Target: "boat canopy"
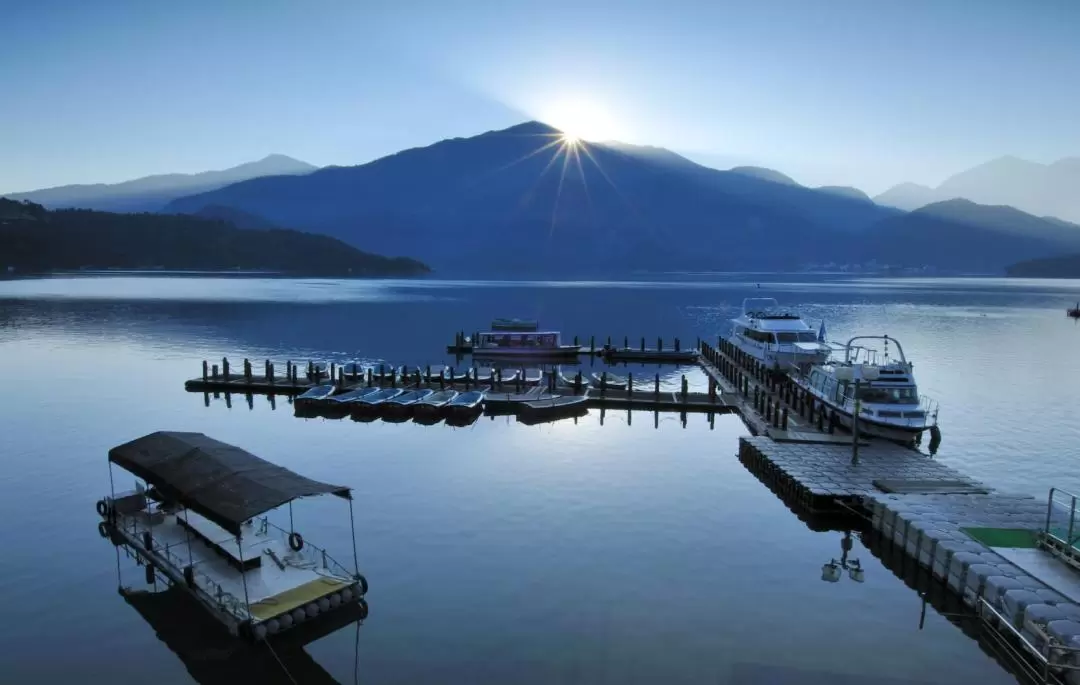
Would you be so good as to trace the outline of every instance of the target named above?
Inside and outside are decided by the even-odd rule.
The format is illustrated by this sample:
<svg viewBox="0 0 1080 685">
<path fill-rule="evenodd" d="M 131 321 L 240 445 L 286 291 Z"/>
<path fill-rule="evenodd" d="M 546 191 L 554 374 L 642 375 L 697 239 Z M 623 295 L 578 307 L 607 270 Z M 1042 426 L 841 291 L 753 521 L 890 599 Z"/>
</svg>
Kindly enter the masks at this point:
<svg viewBox="0 0 1080 685">
<path fill-rule="evenodd" d="M 176 501 L 235 535 L 240 535 L 240 524 L 297 498 L 330 493 L 351 500 L 350 488 L 314 481 L 258 457 L 240 448 L 211 438 L 201 433 L 157 431 L 113 448 L 109 452 L 109 460 L 155 487 L 165 499 Z"/>
</svg>

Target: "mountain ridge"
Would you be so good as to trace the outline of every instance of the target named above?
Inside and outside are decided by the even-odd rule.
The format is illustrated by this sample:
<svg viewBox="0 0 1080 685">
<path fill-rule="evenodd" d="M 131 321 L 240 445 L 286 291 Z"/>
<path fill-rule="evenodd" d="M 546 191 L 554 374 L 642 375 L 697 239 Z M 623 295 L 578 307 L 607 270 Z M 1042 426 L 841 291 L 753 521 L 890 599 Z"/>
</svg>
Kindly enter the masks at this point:
<svg viewBox="0 0 1080 685">
<path fill-rule="evenodd" d="M 97 209 L 104 211 L 158 211 L 171 200 L 196 192 L 204 192 L 252 178 L 271 175 L 291 175 L 313 172 L 317 167 L 281 154 L 270 154 L 260 159 L 224 169 L 185 174 L 179 173 L 154 174 L 116 183 L 71 184 L 3 195 L 13 200 L 34 202 L 50 209 L 75 208 Z"/>
</svg>

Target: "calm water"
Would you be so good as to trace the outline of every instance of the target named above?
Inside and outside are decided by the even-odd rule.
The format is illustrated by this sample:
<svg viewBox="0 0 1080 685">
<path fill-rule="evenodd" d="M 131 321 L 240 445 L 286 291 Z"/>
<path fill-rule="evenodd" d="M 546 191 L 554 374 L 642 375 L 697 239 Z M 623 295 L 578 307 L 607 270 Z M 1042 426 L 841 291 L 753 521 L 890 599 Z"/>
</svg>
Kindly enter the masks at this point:
<svg viewBox="0 0 1080 685">
<path fill-rule="evenodd" d="M 820 582 L 820 566 L 840 553 L 840 533 L 811 531 L 739 463 L 734 454 L 745 427 L 734 417 L 690 416 L 685 428 L 675 416 L 615 413 L 534 427 L 486 417 L 466 429 L 297 419 L 284 401 L 212 399 L 182 391 L 204 358 L 381 360 L 409 365 L 447 362 L 441 351 L 457 329 L 480 329 L 493 316 L 534 316 L 568 336 L 715 338 L 745 296 L 772 296 L 799 306 L 814 325 L 823 317 L 834 340 L 860 332 L 896 336 L 915 363 L 922 390 L 941 401 L 944 439 L 938 458 L 996 486 L 1043 496 L 1051 484 L 1080 489 L 1074 458 L 1080 428 L 1073 414 L 1080 367 L 1072 357 L 1080 330 L 1063 316 L 1065 306 L 1080 299 L 1080 282 L 969 280 L 789 280 L 753 275 L 677 282 L 603 283 L 357 282 L 152 277 L 59 278 L 0 282 L 0 362 L 8 391 L 0 421 L 6 450 L 0 489 L 4 558 L 0 580 L 0 681 L 46 683 L 75 681 L 188 683 L 193 677 L 144 620 L 118 596 L 116 552 L 97 536 L 93 502 L 108 490 L 107 448 L 156 429 L 195 430 L 231 442 L 313 477 L 356 487 L 359 561 L 371 584 L 371 618 L 310 645 L 306 650 L 338 683 L 557 682 L 816 683 L 844 674 L 863 684 L 883 676 L 919 683 L 1014 682 L 959 629 L 932 611 L 919 631 L 920 598 L 857 542 L 853 553 L 868 567 L 865 584 Z M 297 528 L 342 559 L 351 558 L 347 510 L 338 500 L 296 505 Z M 142 586 L 126 559 L 120 569 L 125 583 Z M 670 383 L 683 371 L 664 369 Z"/>
</svg>

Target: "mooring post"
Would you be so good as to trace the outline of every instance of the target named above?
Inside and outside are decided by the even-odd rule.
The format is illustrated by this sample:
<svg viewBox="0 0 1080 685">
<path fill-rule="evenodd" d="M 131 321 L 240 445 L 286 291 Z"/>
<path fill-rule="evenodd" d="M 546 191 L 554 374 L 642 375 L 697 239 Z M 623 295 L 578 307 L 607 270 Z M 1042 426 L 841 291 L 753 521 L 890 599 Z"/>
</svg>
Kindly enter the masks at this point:
<svg viewBox="0 0 1080 685">
<path fill-rule="evenodd" d="M 655 389 L 654 393 L 657 399 L 659 397 L 660 387 L 660 377 L 659 373 L 656 373 L 655 378 Z"/>
<path fill-rule="evenodd" d="M 837 415 L 834 409 L 830 411 L 829 419 L 828 434 L 834 434 L 836 426 L 837 420 Z"/>
<path fill-rule="evenodd" d="M 267 358 L 264 362 L 264 379 L 272 384 L 273 381 L 271 367 L 271 362 Z"/>
<path fill-rule="evenodd" d="M 676 352 L 679 352 L 681 347 L 680 339 L 677 336 L 674 341 L 674 347 Z"/>
<path fill-rule="evenodd" d="M 659 352 L 663 350 L 663 348 L 662 337 L 658 337 L 657 352 Z"/>
<path fill-rule="evenodd" d="M 645 350 L 645 340 L 644 335 L 641 339 L 640 348 L 640 350 L 643 354 Z"/>
<path fill-rule="evenodd" d="M 202 362 L 202 378 L 205 382 L 208 378 L 208 363 L 205 359 Z"/>
<path fill-rule="evenodd" d="M 573 344 L 576 346 L 579 344 L 577 335 L 574 336 Z"/>
<path fill-rule="evenodd" d="M 273 386 L 276 382 L 276 372 L 275 363 L 269 360 L 267 360 L 268 369 L 267 376 L 269 383 Z"/>
<path fill-rule="evenodd" d="M 582 372 L 579 370 L 576 375 L 575 380 L 575 394 L 580 394 L 582 389 Z"/>
<path fill-rule="evenodd" d="M 244 377 L 246 382 L 250 383 L 252 376 L 252 370 L 250 361 L 248 358 L 244 358 L 243 363 Z"/>
<path fill-rule="evenodd" d="M 219 379 L 218 378 L 218 366 L 219 365 L 215 364 L 212 367 L 212 378 L 215 380 Z"/>
<path fill-rule="evenodd" d="M 632 399 L 633 395 L 633 376 L 631 372 L 628 375 L 627 387 L 628 397 Z"/>
<path fill-rule="evenodd" d="M 515 384 L 518 393 L 522 392 L 522 385 L 525 379 L 525 370 L 523 366 L 519 371 Z"/>
<path fill-rule="evenodd" d="M 788 417 L 789 412 L 787 407 L 783 408 L 782 423 L 782 429 L 786 432 L 788 429 L 788 423 L 789 415 Z"/>
<path fill-rule="evenodd" d="M 601 381 L 600 394 L 604 398 L 607 384 L 607 371 L 603 371 L 601 377 Z"/>
<path fill-rule="evenodd" d="M 445 380 L 446 382 L 445 373 L 445 369 L 440 370 L 439 382 L 440 390 L 445 389 Z"/>
<path fill-rule="evenodd" d="M 421 386 L 422 379 L 423 377 L 421 371 L 418 366 L 415 372 L 415 386 L 418 390 Z"/>
<path fill-rule="evenodd" d="M 590 339 L 590 353 L 591 355 L 595 355 L 595 336 L 591 334 Z"/>
<path fill-rule="evenodd" d="M 683 374 L 681 381 L 681 387 L 682 399 L 683 403 L 686 403 L 688 398 L 688 382 L 685 374 Z"/>
<path fill-rule="evenodd" d="M 227 358 L 223 357 L 222 370 L 225 382 L 229 382 L 229 363 Z"/>
</svg>

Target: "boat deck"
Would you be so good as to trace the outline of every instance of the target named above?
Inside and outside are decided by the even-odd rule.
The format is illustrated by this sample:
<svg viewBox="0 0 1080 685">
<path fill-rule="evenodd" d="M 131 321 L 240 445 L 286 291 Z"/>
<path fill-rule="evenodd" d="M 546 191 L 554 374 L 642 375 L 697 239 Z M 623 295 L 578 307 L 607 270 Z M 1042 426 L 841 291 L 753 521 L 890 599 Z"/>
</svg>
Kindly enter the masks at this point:
<svg viewBox="0 0 1080 685">
<path fill-rule="evenodd" d="M 167 514 L 152 526 L 146 511 L 118 518 L 117 526 L 129 535 L 142 548 L 142 532 L 151 531 L 154 544 L 154 552 L 168 560 L 178 575 L 189 565 L 193 566 L 196 585 L 212 598 L 219 599 L 226 592 L 237 600 L 241 614 L 246 596 L 251 618 L 261 621 L 300 607 L 352 585 L 354 580 L 334 574 L 300 552 L 294 552 L 275 528 L 262 529 L 258 524 L 247 526 L 238 546 L 235 537 L 209 520 L 189 510 L 179 514 Z M 241 562 L 248 570 L 242 573 L 236 566 Z"/>
</svg>

